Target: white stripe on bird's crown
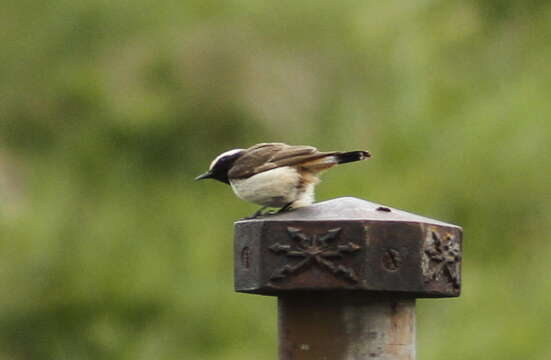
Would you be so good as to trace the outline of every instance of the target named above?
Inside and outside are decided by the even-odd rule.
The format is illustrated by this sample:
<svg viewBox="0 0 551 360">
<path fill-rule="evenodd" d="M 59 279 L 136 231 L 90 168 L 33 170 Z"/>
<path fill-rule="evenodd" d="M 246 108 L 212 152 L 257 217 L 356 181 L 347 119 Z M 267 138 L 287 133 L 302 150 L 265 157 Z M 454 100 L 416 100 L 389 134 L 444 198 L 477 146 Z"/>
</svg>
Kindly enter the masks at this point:
<svg viewBox="0 0 551 360">
<path fill-rule="evenodd" d="M 233 155 L 244 150 L 245 149 L 234 149 L 227 151 L 217 156 L 211 163 L 209 167 L 209 170 L 212 170 L 216 163 L 224 157 Z"/>
</svg>

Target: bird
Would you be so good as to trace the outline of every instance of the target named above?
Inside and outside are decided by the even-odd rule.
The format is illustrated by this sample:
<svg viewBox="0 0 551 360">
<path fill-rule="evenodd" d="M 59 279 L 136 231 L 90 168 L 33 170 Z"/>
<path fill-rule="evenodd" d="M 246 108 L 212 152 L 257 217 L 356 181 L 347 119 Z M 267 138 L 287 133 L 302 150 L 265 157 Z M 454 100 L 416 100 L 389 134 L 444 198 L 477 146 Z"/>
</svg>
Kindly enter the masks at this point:
<svg viewBox="0 0 551 360">
<path fill-rule="evenodd" d="M 370 152 L 361 150 L 344 152 L 336 151 L 322 152 L 313 146 L 301 145 L 288 145 L 284 143 L 275 142 L 257 144 L 245 149 L 234 149 L 223 152 L 212 161 L 207 172 L 197 176 L 194 180 L 213 179 L 230 185 L 235 195 L 240 199 L 263 206 L 249 218 L 256 218 L 270 213 L 263 213 L 266 208 L 280 208 L 279 213 L 311 205 L 314 201 L 314 188 L 320 181 L 318 175 L 323 171 L 337 165 L 366 159 L 371 157 Z"/>
</svg>

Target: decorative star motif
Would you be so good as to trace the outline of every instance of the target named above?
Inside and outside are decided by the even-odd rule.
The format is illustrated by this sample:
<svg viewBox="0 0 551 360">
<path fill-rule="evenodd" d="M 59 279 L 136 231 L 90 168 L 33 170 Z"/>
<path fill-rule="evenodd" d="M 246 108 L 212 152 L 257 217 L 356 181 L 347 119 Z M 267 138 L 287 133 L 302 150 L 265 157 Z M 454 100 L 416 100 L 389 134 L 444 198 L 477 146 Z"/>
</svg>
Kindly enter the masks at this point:
<svg viewBox="0 0 551 360">
<path fill-rule="evenodd" d="M 451 282 L 454 288 L 458 289 L 460 286 L 460 278 L 459 263 L 461 259 L 461 251 L 458 243 L 451 234 L 447 234 L 442 238 L 436 231 L 430 230 L 431 234 L 425 245 L 423 260 L 423 268 L 426 282 L 440 279 L 444 276 Z"/>
<path fill-rule="evenodd" d="M 282 254 L 288 257 L 301 259 L 293 264 L 287 264 L 273 272 L 270 279 L 273 280 L 280 280 L 303 269 L 308 265 L 312 263 L 316 264 L 322 268 L 329 271 L 335 275 L 344 277 L 347 281 L 357 282 L 358 278 L 352 269 L 341 264 L 336 264 L 334 260 L 342 258 L 346 254 L 355 252 L 359 250 L 360 246 L 354 243 L 350 242 L 346 244 L 336 244 L 336 240 L 342 228 L 335 228 L 322 235 L 306 235 L 298 229 L 293 227 L 287 227 L 287 231 L 291 238 L 295 243 L 290 245 L 277 243 L 273 244 L 269 249 L 278 254 Z"/>
</svg>

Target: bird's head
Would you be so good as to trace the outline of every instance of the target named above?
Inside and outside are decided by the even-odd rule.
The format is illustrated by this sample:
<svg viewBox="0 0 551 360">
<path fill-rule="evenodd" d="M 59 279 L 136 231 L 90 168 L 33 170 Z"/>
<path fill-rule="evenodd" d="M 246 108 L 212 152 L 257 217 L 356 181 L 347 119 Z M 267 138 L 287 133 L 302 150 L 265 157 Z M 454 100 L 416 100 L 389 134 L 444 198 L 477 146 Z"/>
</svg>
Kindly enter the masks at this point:
<svg viewBox="0 0 551 360">
<path fill-rule="evenodd" d="M 236 160 L 244 153 L 245 149 L 234 149 L 225 152 L 217 156 L 211 163 L 207 172 L 196 177 L 195 180 L 210 179 L 218 180 L 229 185 L 228 172 L 233 165 Z"/>
</svg>

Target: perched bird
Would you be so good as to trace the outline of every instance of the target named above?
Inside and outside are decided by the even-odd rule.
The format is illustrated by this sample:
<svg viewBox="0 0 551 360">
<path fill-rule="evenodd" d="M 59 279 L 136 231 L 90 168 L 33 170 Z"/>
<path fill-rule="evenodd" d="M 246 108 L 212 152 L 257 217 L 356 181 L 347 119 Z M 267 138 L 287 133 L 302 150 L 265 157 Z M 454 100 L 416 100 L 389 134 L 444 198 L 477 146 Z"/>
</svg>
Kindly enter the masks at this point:
<svg viewBox="0 0 551 360">
<path fill-rule="evenodd" d="M 372 156 L 366 151 L 336 152 L 321 152 L 311 146 L 292 146 L 282 143 L 259 143 L 247 149 L 235 149 L 224 152 L 213 160 L 207 172 L 199 176 L 195 180 L 211 178 L 230 185 L 236 195 L 241 199 L 263 206 L 252 217 L 262 216 L 262 211 L 268 207 L 280 207 L 282 211 L 307 206 L 314 202 L 314 186 L 320 182 L 317 175 L 322 171 L 339 164 L 362 160 Z"/>
</svg>

